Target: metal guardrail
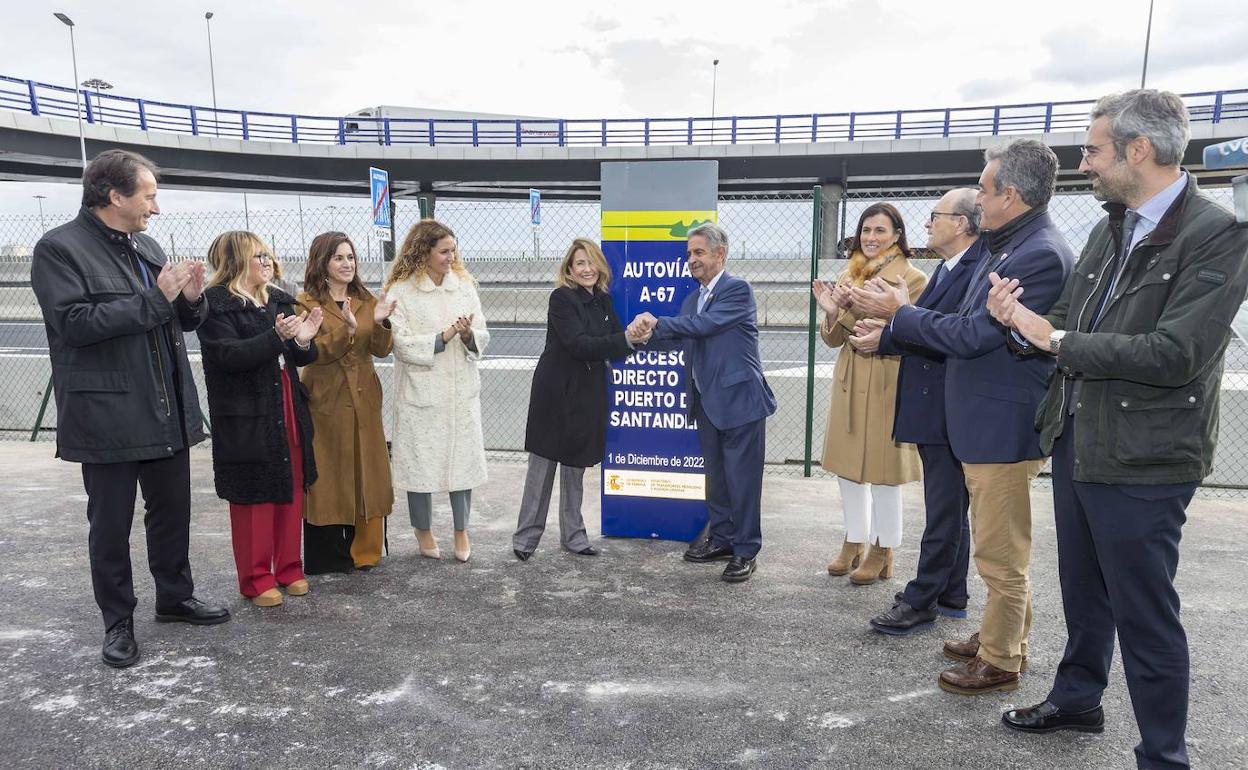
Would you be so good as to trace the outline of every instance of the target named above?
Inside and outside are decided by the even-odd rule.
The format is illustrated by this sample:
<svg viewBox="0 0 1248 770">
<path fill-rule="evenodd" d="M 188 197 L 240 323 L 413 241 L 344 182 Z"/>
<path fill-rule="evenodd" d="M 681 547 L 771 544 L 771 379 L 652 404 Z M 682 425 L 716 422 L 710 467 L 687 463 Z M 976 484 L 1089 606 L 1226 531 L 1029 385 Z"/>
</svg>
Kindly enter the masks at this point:
<svg viewBox="0 0 1248 770">
<path fill-rule="evenodd" d="M 86 123 L 199 136 L 289 143 L 406 145 L 623 146 L 821 142 L 1029 133 L 1084 129 L 1093 100 L 907 110 L 712 117 L 515 120 L 439 119 L 309 115 L 223 109 L 125 97 L 0 75 L 0 109 L 75 120 L 80 106 Z M 1248 88 L 1183 94 L 1194 124 L 1248 118 Z"/>
</svg>

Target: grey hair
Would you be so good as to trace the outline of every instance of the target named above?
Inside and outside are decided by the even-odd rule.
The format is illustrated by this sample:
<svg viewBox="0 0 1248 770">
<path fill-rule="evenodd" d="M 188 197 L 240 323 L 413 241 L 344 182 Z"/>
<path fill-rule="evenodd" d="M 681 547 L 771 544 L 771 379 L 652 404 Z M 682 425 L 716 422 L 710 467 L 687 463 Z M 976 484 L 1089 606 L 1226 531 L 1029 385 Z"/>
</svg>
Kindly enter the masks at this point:
<svg viewBox="0 0 1248 770">
<path fill-rule="evenodd" d="M 712 250 L 720 248 L 727 250 L 729 243 L 728 234 L 720 227 L 716 223 L 706 222 L 695 227 L 688 231 L 687 237 L 700 236 L 706 240 L 708 245 Z"/>
<path fill-rule="evenodd" d="M 1089 115 L 1093 121 L 1104 116 L 1108 118 L 1117 159 L 1125 159 L 1125 144 L 1138 137 L 1146 137 L 1153 147 L 1155 163 L 1162 166 L 1176 166 L 1180 164 L 1190 139 L 1189 113 L 1180 97 L 1171 92 L 1148 89 L 1134 89 L 1123 93 L 1106 95 L 1100 98 Z"/>
<path fill-rule="evenodd" d="M 995 177 L 995 185 L 998 191 L 1010 186 L 1017 190 L 1025 204 L 1033 208 L 1047 204 L 1054 194 L 1059 163 L 1056 154 L 1042 142 L 1032 139 L 1017 139 L 1005 144 L 992 147 L 985 151 L 985 162 L 989 163 L 996 159 L 999 163 Z"/>
<path fill-rule="evenodd" d="M 957 188 L 953 197 L 953 213 L 965 217 L 967 221 L 967 234 L 974 235 L 979 233 L 981 216 L 982 212 L 976 201 L 978 192 L 972 188 Z"/>
</svg>

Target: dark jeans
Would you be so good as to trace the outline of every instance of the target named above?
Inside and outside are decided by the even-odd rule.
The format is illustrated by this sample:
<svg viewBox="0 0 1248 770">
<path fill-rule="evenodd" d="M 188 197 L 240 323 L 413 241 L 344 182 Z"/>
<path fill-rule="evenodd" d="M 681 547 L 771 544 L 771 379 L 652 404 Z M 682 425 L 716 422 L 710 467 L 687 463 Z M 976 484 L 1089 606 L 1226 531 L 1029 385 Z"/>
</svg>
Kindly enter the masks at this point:
<svg viewBox="0 0 1248 770">
<path fill-rule="evenodd" d="M 149 565 L 155 583 L 157 608 L 169 608 L 193 596 L 193 583 L 189 561 L 190 485 L 189 450 L 184 449 L 171 457 L 146 461 L 99 464 L 82 463 L 82 475 L 88 499 L 89 549 L 93 589 L 106 629 L 132 615 L 137 603 L 133 586 L 129 541 L 135 507 L 136 485 L 142 490 L 145 507 L 144 521 Z"/>
</svg>

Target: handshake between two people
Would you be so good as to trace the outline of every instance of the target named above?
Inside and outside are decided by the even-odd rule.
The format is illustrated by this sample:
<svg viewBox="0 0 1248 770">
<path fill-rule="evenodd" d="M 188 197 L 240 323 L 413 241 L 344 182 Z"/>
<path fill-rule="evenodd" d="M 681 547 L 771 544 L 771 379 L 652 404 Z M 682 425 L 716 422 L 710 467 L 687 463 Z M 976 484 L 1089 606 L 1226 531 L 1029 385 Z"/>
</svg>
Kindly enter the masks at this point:
<svg viewBox="0 0 1248 770">
<path fill-rule="evenodd" d="M 626 330 L 626 337 L 629 342 L 635 345 L 643 345 L 648 343 L 659 320 L 652 314 L 648 312 L 643 312 L 635 317 Z"/>
</svg>

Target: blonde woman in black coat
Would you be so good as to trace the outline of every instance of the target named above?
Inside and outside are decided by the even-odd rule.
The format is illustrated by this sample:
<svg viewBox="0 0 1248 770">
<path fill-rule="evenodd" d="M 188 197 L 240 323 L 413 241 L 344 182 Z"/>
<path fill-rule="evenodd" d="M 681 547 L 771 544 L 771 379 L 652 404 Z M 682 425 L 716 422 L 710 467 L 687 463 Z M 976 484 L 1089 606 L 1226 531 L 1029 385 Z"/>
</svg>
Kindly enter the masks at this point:
<svg viewBox="0 0 1248 770">
<path fill-rule="evenodd" d="M 605 451 L 608 359 L 625 357 L 631 349 L 608 292 L 611 271 L 599 246 L 591 240 L 579 238 L 572 243 L 561 262 L 549 302 L 546 345 L 535 370 L 531 388 L 525 446 L 530 455 L 517 529 L 513 537 L 513 552 L 522 561 L 529 559 L 544 532 L 556 468 L 560 466 L 560 526 L 562 547 L 579 555 L 596 556 L 597 551 L 588 540 L 581 512 L 584 470 L 602 461 Z"/>
<path fill-rule="evenodd" d="M 321 308 L 296 315 L 293 297 L 271 284 L 273 259 L 262 241 L 252 233 L 232 230 L 217 237 L 209 249 L 208 264 L 214 273 L 204 294 L 209 304 L 209 316 L 198 329 L 211 419 L 213 464 L 217 495 L 230 503 L 231 534 L 241 594 L 260 607 L 282 604 L 281 584 L 291 596 L 309 593 L 301 558 L 301 527 L 304 491 L 315 481 L 317 473 L 312 448 L 312 425 L 306 390 L 299 381 L 296 367 L 310 364 L 318 357 L 314 339 L 322 321 Z"/>
</svg>

